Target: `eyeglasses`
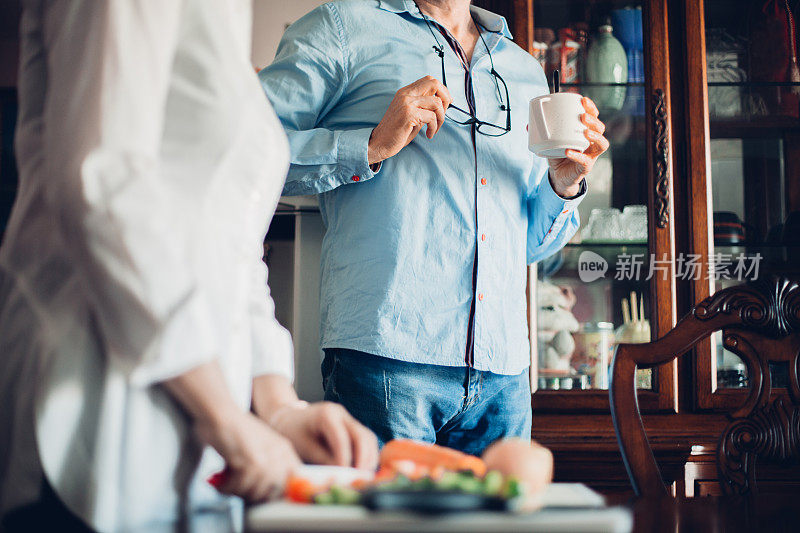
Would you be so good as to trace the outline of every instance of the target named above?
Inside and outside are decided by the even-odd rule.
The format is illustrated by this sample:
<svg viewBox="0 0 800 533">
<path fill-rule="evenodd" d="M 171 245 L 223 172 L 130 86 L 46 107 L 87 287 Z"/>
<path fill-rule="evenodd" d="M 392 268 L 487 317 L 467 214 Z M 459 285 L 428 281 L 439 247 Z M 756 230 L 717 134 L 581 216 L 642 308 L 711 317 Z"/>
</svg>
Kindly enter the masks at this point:
<svg viewBox="0 0 800 533">
<path fill-rule="evenodd" d="M 505 126 L 501 126 L 493 123 L 481 120 L 471 112 L 463 109 L 451 103 L 445 114 L 446 118 L 460 125 L 475 125 L 477 132 L 485 136 L 498 137 L 507 134 L 511 129 L 511 113 L 508 88 L 505 82 L 492 66 L 490 73 L 493 77 L 497 95 L 500 103 L 499 109 L 506 112 Z M 432 47 L 441 60 L 442 76 L 442 84 L 447 87 L 445 67 L 445 55 L 443 47 L 441 45 Z"/>
</svg>

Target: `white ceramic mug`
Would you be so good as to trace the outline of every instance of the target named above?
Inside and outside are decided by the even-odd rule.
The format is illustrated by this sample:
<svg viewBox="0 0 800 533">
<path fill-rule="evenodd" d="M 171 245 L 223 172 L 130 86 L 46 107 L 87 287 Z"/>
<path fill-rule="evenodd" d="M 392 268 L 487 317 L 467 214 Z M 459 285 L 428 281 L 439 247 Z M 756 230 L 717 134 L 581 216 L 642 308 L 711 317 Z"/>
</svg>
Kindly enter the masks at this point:
<svg viewBox="0 0 800 533">
<path fill-rule="evenodd" d="M 590 141 L 585 137 L 584 133 L 587 128 L 579 118 L 586 112 L 581 102 L 583 96 L 573 93 L 555 93 L 541 96 L 531 99 L 529 106 L 529 150 L 541 157 L 550 158 L 563 158 L 567 149 L 571 149 L 583 152 L 589 147 Z"/>
</svg>

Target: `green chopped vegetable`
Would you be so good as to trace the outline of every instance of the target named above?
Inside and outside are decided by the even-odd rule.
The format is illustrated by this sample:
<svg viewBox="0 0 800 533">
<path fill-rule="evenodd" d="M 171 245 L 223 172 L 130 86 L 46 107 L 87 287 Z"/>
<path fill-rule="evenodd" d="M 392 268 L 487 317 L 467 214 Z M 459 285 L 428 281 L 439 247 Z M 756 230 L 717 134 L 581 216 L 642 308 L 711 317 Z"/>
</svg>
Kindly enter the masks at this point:
<svg viewBox="0 0 800 533">
<path fill-rule="evenodd" d="M 425 476 L 411 483 L 411 488 L 418 490 L 431 490 L 436 488 L 436 484 L 432 478 L 428 476 Z"/>
<path fill-rule="evenodd" d="M 322 505 L 331 505 L 335 503 L 334 498 L 332 491 L 328 491 L 317 494 L 314 498 L 314 503 Z"/>
<path fill-rule="evenodd" d="M 381 490 L 398 490 L 410 488 L 412 484 L 411 480 L 406 476 L 402 474 L 398 474 L 395 478 L 384 482 L 375 487 Z"/>
<path fill-rule="evenodd" d="M 513 477 L 509 477 L 506 481 L 505 485 L 502 492 L 502 496 L 509 499 L 518 497 L 524 495 L 524 488 L 520 481 Z"/>
<path fill-rule="evenodd" d="M 502 474 L 497 471 L 490 471 L 485 476 L 483 480 L 483 493 L 490 496 L 499 495 L 503 489 L 504 479 Z"/>
<path fill-rule="evenodd" d="M 439 480 L 435 482 L 435 488 L 443 491 L 454 490 L 458 488 L 461 479 L 459 474 L 445 470 L 442 474 Z"/>
<path fill-rule="evenodd" d="M 357 504 L 360 500 L 360 493 L 354 489 L 342 486 L 333 486 L 330 491 L 334 504 L 345 505 L 352 505 Z"/>
<path fill-rule="evenodd" d="M 471 493 L 481 493 L 483 489 L 483 484 L 481 480 L 472 476 L 467 477 L 462 475 L 457 488 L 464 492 Z"/>
</svg>

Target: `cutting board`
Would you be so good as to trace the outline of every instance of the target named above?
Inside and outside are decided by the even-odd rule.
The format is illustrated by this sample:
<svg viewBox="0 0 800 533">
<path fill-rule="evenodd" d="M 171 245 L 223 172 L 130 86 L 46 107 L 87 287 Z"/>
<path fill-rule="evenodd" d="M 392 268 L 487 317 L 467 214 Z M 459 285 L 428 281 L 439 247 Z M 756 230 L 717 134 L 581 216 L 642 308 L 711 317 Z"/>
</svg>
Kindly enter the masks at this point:
<svg viewBox="0 0 800 533">
<path fill-rule="evenodd" d="M 601 532 L 628 533 L 632 527 L 632 517 L 629 510 L 621 507 L 606 507 L 602 496 L 582 484 L 552 483 L 542 497 L 542 508 L 536 512 L 524 514 L 481 512 L 444 516 L 422 516 L 405 513 L 372 513 L 361 506 L 331 506 L 303 505 L 286 502 L 271 503 L 250 507 L 246 515 L 246 532 L 294 531 L 310 533 L 323 532 L 396 532 L 411 531 L 415 533 L 432 532 L 470 533 L 477 532 L 535 532 L 539 531 L 558 532 Z"/>
</svg>

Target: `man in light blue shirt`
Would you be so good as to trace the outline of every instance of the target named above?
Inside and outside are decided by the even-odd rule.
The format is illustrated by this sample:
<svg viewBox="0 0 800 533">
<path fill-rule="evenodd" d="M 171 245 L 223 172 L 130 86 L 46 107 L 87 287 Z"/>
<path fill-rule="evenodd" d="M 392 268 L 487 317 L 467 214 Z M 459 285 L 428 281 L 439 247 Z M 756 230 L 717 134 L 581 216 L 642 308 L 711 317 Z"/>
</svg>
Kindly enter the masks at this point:
<svg viewBox="0 0 800 533">
<path fill-rule="evenodd" d="M 342 403 L 384 441 L 400 437 L 421 439 L 479 454 L 492 440 L 511 435 L 530 438 L 529 342 L 526 315 L 526 265 L 559 251 L 580 225 L 576 208 L 586 189 L 584 178 L 597 158 L 608 146 L 593 102 L 584 99 L 586 135 L 592 145 L 583 153 L 569 151 L 564 159 L 546 161 L 527 151 L 528 100 L 549 91 L 540 63 L 512 42 L 505 19 L 461 0 L 339 0 L 317 8 L 287 29 L 274 62 L 258 75 L 289 137 L 293 157 L 283 194 L 317 194 L 327 231 L 322 245 L 321 344 L 324 351 L 323 376 L 327 399 Z"/>
</svg>

